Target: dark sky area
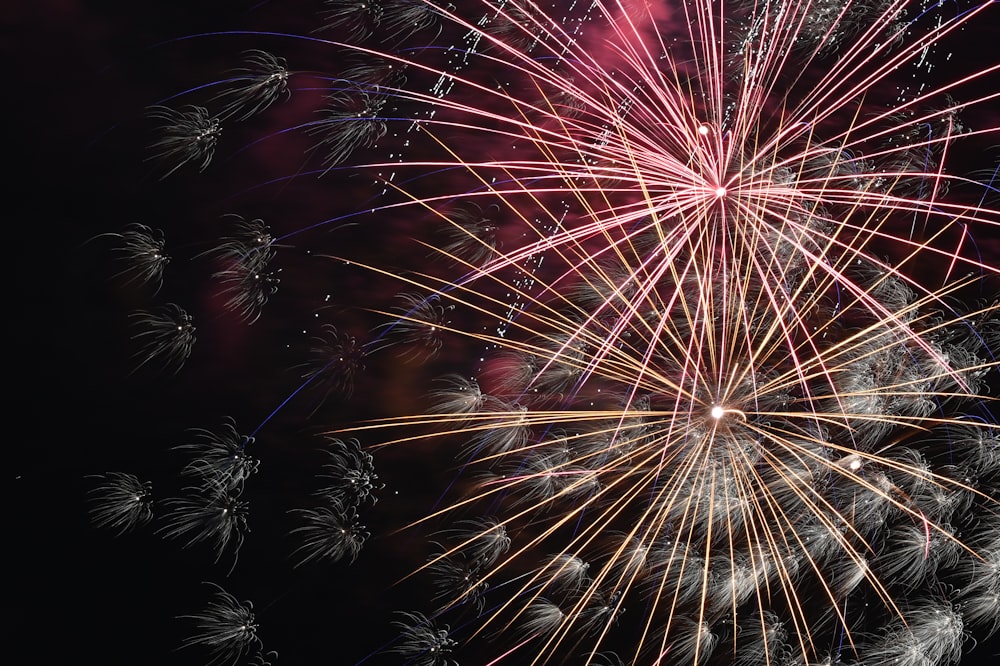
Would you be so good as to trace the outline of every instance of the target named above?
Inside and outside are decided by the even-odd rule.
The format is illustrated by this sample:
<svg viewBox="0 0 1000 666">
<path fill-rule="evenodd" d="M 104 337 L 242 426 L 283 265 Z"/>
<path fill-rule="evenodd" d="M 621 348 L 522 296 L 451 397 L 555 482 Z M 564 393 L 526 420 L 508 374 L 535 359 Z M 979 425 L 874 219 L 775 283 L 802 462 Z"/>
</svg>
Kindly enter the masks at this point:
<svg viewBox="0 0 1000 666">
<path fill-rule="evenodd" d="M 107 260 L 108 239 L 94 238 L 135 221 L 174 230 L 178 257 L 198 255 L 198 240 L 229 211 L 275 218 L 294 212 L 289 229 L 320 219 L 325 205 L 341 211 L 359 196 L 341 175 L 265 195 L 226 199 L 247 184 L 303 166 L 288 155 L 295 141 L 247 152 L 245 167 L 215 179 L 199 179 L 193 171 L 160 183 L 144 161 L 147 126 L 141 117 L 146 106 L 231 67 L 235 40 L 160 45 L 165 39 L 261 23 L 279 7 L 234 0 L 125 2 L 118 0 L 24 0 L 0 8 L 0 47 L 3 51 L 5 230 L 13 265 L 9 279 L 7 403 L 8 427 L 4 443 L 5 527 L 7 632 L 0 659 L 9 664 L 179 665 L 200 663 L 194 655 L 175 651 L 187 629 L 176 617 L 196 610 L 209 593 L 201 581 L 219 582 L 238 598 L 254 600 L 265 647 L 283 652 L 278 664 L 353 664 L 391 636 L 391 610 L 420 608 L 428 591 L 412 580 L 391 586 L 426 555 L 427 545 L 389 528 L 435 504 L 433 492 L 451 477 L 440 453 L 428 451 L 427 463 L 385 455 L 391 484 L 369 519 L 374 532 L 385 530 L 354 566 L 290 568 L 286 511 L 307 502 L 310 489 L 302 485 L 317 460 L 313 443 L 325 424 L 367 415 L 364 402 L 332 407 L 310 422 L 310 401 L 296 402 L 258 438 L 263 463 L 251 516 L 251 535 L 233 575 L 226 579 L 227 557 L 213 567 L 204 552 L 185 551 L 146 530 L 117 539 L 88 525 L 86 476 L 118 469 L 157 479 L 178 464 L 168 451 L 189 427 L 216 427 L 225 414 L 254 425 L 298 384 L 287 350 L 303 343 L 284 334 L 296 303 L 281 304 L 272 322 L 260 321 L 251 332 L 222 318 L 199 328 L 199 342 L 184 380 L 130 372 L 133 365 L 127 313 L 152 301 L 149 291 L 121 286 Z M 419 372 L 375 366 L 372 372 L 393 372 L 376 391 L 363 381 L 359 391 L 372 399 L 406 404 L 408 387 L 424 380 Z M 162 295 L 207 311 L 212 300 L 183 267 L 171 266 L 180 277 Z M 997 162 L 995 146 L 963 146 L 978 170 Z M 301 2 L 302 20 L 285 18 L 284 29 L 310 32 L 316 3 Z M 351 300 L 364 301 L 366 284 L 349 281 L 314 291 L 349 290 Z M 287 291 L 306 293 L 306 276 L 287 268 Z M 217 153 L 215 167 L 240 158 L 235 140 Z M 972 35 L 959 60 L 981 54 L 984 36 Z M 982 238 L 986 261 L 1000 261 L 997 238 Z M 322 188 L 323 200 L 298 200 L 300 194 Z M 320 309 L 321 302 L 298 302 L 303 310 Z M 324 64 L 311 54 L 308 66 L 320 69 Z"/>
</svg>

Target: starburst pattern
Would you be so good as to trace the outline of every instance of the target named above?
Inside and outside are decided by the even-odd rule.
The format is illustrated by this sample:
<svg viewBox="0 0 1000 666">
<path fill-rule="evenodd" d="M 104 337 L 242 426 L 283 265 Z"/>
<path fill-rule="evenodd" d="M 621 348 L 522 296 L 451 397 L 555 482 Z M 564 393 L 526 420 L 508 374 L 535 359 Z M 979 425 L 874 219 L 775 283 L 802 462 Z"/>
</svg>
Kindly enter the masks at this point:
<svg viewBox="0 0 1000 666">
<path fill-rule="evenodd" d="M 919 1 L 611 2 L 537 4 L 526 0 L 474 0 L 456 5 L 420 0 L 325 3 L 309 36 L 274 27 L 210 37 L 261 41 L 220 85 L 191 87 L 180 110 L 152 106 L 162 134 L 151 143 L 158 176 L 209 176 L 222 137 L 237 135 L 236 155 L 264 143 L 280 153 L 309 139 L 291 169 L 237 195 L 250 208 L 256 191 L 303 187 L 317 220 L 226 217 L 227 230 L 201 256 L 216 259 L 226 323 L 284 334 L 298 384 L 275 381 L 252 434 L 201 432 L 180 469 L 182 499 L 168 500 L 162 533 L 192 547 L 208 544 L 215 560 L 244 546 L 256 462 L 246 451 L 297 413 L 328 436 L 300 503 L 287 510 L 294 568 L 361 566 L 373 541 L 426 537 L 426 549 L 414 549 L 397 578 L 426 590 L 397 615 L 395 636 L 369 654 L 417 664 L 487 663 L 784 664 L 951 664 L 998 630 L 999 438 L 995 411 L 1000 323 L 995 237 L 1000 231 L 993 171 L 987 184 L 963 167 L 962 152 L 1000 133 L 995 61 L 938 74 L 966 27 L 999 18 L 989 2 L 959 8 Z M 142 364 L 182 365 L 194 342 L 187 314 L 146 309 Z M 253 129 L 286 98 L 304 100 L 308 112 L 281 131 Z M 335 53 L 344 66 L 317 75 L 315 57 Z M 421 507 L 377 499 L 391 491 L 418 499 Z M 284 271 L 281 292 L 272 265 L 280 242 Z M 239 657 L 247 651 L 239 642 L 212 650 Z M 98 521 L 117 527 L 145 521 L 109 516 Z"/>
</svg>

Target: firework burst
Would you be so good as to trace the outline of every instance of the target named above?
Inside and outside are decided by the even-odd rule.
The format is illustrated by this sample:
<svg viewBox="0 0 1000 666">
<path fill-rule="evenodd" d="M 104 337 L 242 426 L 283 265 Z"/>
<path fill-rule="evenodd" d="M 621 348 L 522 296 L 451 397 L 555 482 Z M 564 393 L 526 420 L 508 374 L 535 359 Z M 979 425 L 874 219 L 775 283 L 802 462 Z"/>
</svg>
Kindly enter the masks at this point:
<svg viewBox="0 0 1000 666">
<path fill-rule="evenodd" d="M 987 62 L 949 78 L 930 70 L 971 24 L 999 19 L 989 2 L 962 8 L 906 0 L 538 4 L 522 0 L 472 0 L 459 6 L 418 0 L 326 1 L 311 32 L 273 26 L 212 36 L 210 40 L 258 41 L 224 77 L 150 106 L 152 178 L 178 179 L 232 171 L 219 155 L 291 166 L 233 194 L 246 214 L 222 217 L 223 232 L 193 256 L 210 286 L 201 327 L 280 335 L 296 382 L 274 381 L 245 435 L 231 420 L 182 444 L 178 498 L 164 500 L 159 532 L 232 568 L 252 545 L 256 441 L 302 420 L 327 438 L 298 504 L 287 507 L 290 569 L 361 567 L 372 542 L 382 541 L 399 566 L 399 583 L 424 589 L 384 621 L 396 634 L 368 647 L 372 661 L 395 657 L 409 664 L 949 664 L 997 631 L 1000 535 L 998 430 L 992 405 L 1000 345 L 998 270 L 982 249 L 1000 232 L 992 179 L 985 185 L 960 168 L 955 153 L 996 136 L 999 64 Z M 253 614 L 220 588 L 187 647 L 207 646 L 214 664 L 266 658 Z M 192 319 L 180 306 L 150 306 L 137 313 L 138 366 L 178 370 L 195 352 Z M 94 493 L 96 523 L 122 532 L 150 521 L 150 484 L 116 471 Z M 169 292 L 164 233 L 136 223 L 119 234 L 120 275 Z M 302 206 L 251 211 L 277 194 Z"/>
</svg>

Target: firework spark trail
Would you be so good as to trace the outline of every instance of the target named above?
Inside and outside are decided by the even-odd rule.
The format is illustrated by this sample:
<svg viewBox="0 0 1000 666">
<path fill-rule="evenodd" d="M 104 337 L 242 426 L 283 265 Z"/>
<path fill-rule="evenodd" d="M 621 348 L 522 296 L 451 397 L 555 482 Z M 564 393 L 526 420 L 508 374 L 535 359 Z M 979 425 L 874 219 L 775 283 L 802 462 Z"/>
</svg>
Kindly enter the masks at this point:
<svg viewBox="0 0 1000 666">
<path fill-rule="evenodd" d="M 292 509 L 295 563 L 363 560 L 371 533 L 362 521 L 381 488 L 371 455 L 404 451 L 432 438 L 452 448 L 458 470 L 441 503 L 399 526 L 405 534 L 429 529 L 436 551 L 403 578 L 438 577 L 425 609 L 401 613 L 389 651 L 409 663 L 442 666 L 464 651 L 491 663 L 599 663 L 613 653 L 626 663 L 951 663 L 961 657 L 963 631 L 997 631 L 997 433 L 986 391 L 996 372 L 998 299 L 963 308 L 958 299 L 1000 277 L 991 262 L 964 252 L 970 237 L 1000 233 L 1000 213 L 983 197 L 972 203 L 948 193 L 976 182 L 950 168 L 956 142 L 997 135 L 996 125 L 967 130 L 956 118 L 995 103 L 1000 92 L 978 90 L 1000 71 L 996 63 L 887 101 L 887 85 L 973 22 L 990 20 L 990 2 L 956 14 L 909 0 L 718 3 L 690 0 L 675 7 L 596 2 L 550 9 L 517 0 L 438 6 L 429 2 L 328 0 L 331 40 L 270 30 L 227 33 L 352 53 L 375 64 L 324 77 L 330 92 L 326 114 L 272 133 L 270 141 L 304 131 L 319 142 L 310 158 L 329 179 L 349 169 L 370 175 L 379 193 L 365 207 L 369 227 L 413 231 L 412 245 L 393 237 L 384 256 L 353 256 L 357 248 L 319 239 L 320 223 L 273 235 L 263 222 L 236 217 L 232 233 L 205 253 L 225 263 L 213 276 L 235 316 L 259 327 L 278 298 L 277 261 L 292 249 L 366 275 L 372 299 L 344 308 L 376 318 L 367 342 L 331 325 L 316 341 L 304 379 L 247 439 L 228 421 L 222 436 L 202 431 L 181 474 L 190 478 L 158 532 L 189 546 L 211 543 L 215 560 L 242 547 L 255 462 L 243 449 L 311 383 L 350 398 L 366 364 L 445 367 L 447 372 L 423 406 L 330 425 L 336 434 L 364 437 L 367 450 L 336 438 L 316 506 Z M 209 168 L 225 127 L 248 123 L 299 90 L 285 60 L 255 48 L 227 79 L 187 90 L 180 111 L 157 105 L 150 114 L 165 132 L 151 147 L 165 177 Z M 194 345 L 192 319 L 176 305 L 171 316 L 142 311 L 140 366 L 182 366 Z M 132 474 L 109 473 L 96 493 L 96 521 L 121 531 L 148 522 L 149 487 Z M 190 639 L 228 663 L 264 651 L 254 631 Z M 161 283 L 162 265 L 138 256 L 120 275 Z M 204 441 L 235 442 L 229 466 L 204 449 Z M 448 241 L 420 236 L 415 213 L 449 232 Z M 117 239 L 143 229 L 159 263 L 163 239 L 141 224 Z M 235 615 L 246 609 L 220 589 Z M 942 265 L 942 280 L 924 274 Z M 427 249 L 446 261 L 427 263 Z"/>
</svg>

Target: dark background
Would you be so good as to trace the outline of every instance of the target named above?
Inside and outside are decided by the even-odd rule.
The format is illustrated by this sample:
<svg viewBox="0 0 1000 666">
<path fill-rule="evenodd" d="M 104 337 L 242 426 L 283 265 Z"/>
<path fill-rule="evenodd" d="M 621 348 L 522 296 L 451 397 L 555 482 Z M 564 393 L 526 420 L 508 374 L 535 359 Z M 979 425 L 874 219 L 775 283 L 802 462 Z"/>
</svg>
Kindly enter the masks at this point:
<svg viewBox="0 0 1000 666">
<path fill-rule="evenodd" d="M 279 421 L 261 441 L 260 458 L 279 446 L 284 453 L 278 470 L 261 478 L 259 500 L 251 510 L 252 540 L 275 547 L 245 548 L 237 571 L 226 580 L 224 567 L 207 567 L 203 555 L 181 550 L 145 531 L 118 539 L 89 527 L 85 499 L 89 475 L 116 469 L 154 477 L 176 462 L 163 452 L 191 426 L 214 427 L 223 413 L 252 423 L 272 399 L 253 384 L 260 375 L 294 387 L 281 356 L 269 356 L 274 339 L 265 332 L 248 340 L 208 336 L 208 350 L 192 359 L 206 379 L 202 385 L 130 377 L 129 331 L 124 315 L 149 296 L 116 284 L 105 260 L 107 247 L 93 237 L 136 221 L 158 226 L 214 223 L 223 208 L 212 185 L 186 176 L 160 184 L 144 165 L 142 108 L 177 90 L 199 64 L 213 77 L 234 47 L 222 43 L 213 62 L 207 51 L 154 46 L 168 38 L 239 26 L 249 10 L 246 2 L 38 0 L 0 9 L 5 128 L 3 225 L 13 266 L 8 279 L 6 392 L 8 423 L 2 466 L 9 500 L 4 501 L 7 590 L 0 596 L 8 614 L 3 661 L 13 664 L 100 663 L 110 665 L 199 663 L 195 655 L 174 652 L 187 629 L 174 617 L 196 611 L 209 592 L 199 581 L 216 580 L 240 599 L 253 595 L 266 648 L 282 650 L 284 664 L 351 664 L 389 636 L 387 626 L 370 624 L 380 609 L 417 607 L 413 585 L 386 586 L 406 572 L 391 554 L 412 548 L 410 560 L 420 561 L 419 546 L 401 537 L 387 537 L 357 564 L 366 575 L 353 575 L 345 565 L 292 572 L 286 559 L 289 543 L 277 526 L 286 507 L 308 491 L 295 485 L 296 469 L 315 463 L 306 446 L 298 456 L 288 448 L 315 434 Z M 414 513 L 428 498 L 397 484 L 374 516 Z M 261 358 L 252 375 L 230 374 L 225 356 L 214 365 L 201 361 L 227 347 Z M 959 60 L 975 58 L 992 32 L 987 25 L 958 54 Z M 995 163 L 995 149 L 979 145 L 975 165 Z M 197 298 L 196 287 L 182 283 L 178 290 Z M 303 14 L 303 32 L 309 31 L 311 16 Z M 416 477 L 433 473 L 415 468 Z"/>
<path fill-rule="evenodd" d="M 293 386 L 282 357 L 265 350 L 276 341 L 263 333 L 253 342 L 217 339 L 225 326 L 202 326 L 202 348 L 190 362 L 197 374 L 179 382 L 167 377 L 130 376 L 132 365 L 127 313 L 150 302 L 149 292 L 121 286 L 108 262 L 109 242 L 95 237 L 133 222 L 174 229 L 216 223 L 224 208 L 215 184 L 201 185 L 195 176 L 161 184 L 144 161 L 148 132 L 142 109 L 194 80 L 217 75 L 231 46 L 195 50 L 155 46 L 166 39 L 240 25 L 250 2 L 43 0 L 5 4 L 0 11 L 4 57 L 12 75 L 4 90 L 6 222 L 13 265 L 9 274 L 7 408 L 10 427 L 3 470 L 6 489 L 4 550 L 7 554 L 3 662 L 13 664 L 200 664 L 201 653 L 175 651 L 191 627 L 175 617 L 200 610 L 212 591 L 200 581 L 217 581 L 241 600 L 253 596 L 267 649 L 293 645 L 283 663 L 353 663 L 378 645 L 388 628 L 368 626 L 373 613 L 364 606 L 405 603 L 381 599 L 384 589 L 365 591 L 339 566 L 293 574 L 286 557 L 292 543 L 277 527 L 285 510 L 308 491 L 293 486 L 294 466 L 318 461 L 287 456 L 282 472 L 262 479 L 250 522 L 262 547 L 244 550 L 238 570 L 227 579 L 228 562 L 213 567 L 204 552 L 184 551 L 144 530 L 119 539 L 89 526 L 85 493 L 95 482 L 85 476 L 118 469 L 156 480 L 174 474 L 178 461 L 165 452 L 192 426 L 216 428 L 227 413 L 247 423 L 270 410 L 272 396 L 253 384 L 277 376 Z M 237 375 L 212 383 L 229 370 L 230 355 L 260 354 L 257 378 Z M 170 298 L 198 303 L 198 286 L 181 276 Z M 262 447 L 282 445 L 279 425 Z M 378 553 L 367 566 L 381 566 Z"/>
</svg>

